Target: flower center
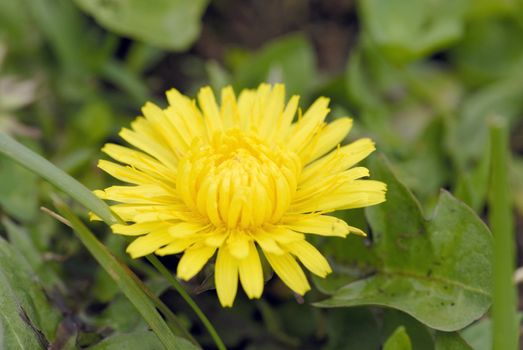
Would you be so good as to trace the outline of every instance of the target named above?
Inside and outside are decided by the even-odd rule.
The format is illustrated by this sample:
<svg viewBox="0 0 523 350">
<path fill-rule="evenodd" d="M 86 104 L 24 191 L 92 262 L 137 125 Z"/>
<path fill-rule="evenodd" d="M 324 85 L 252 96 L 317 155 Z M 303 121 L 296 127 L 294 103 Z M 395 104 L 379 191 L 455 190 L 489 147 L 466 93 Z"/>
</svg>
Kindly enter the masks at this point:
<svg viewBox="0 0 523 350">
<path fill-rule="evenodd" d="M 298 177 L 301 171 L 301 164 L 297 154 L 282 149 L 277 145 L 269 145 L 255 136 L 236 129 L 232 129 L 222 133 L 216 133 L 210 142 L 205 144 L 200 140 L 196 140 L 187 154 L 179 163 L 176 184 L 181 197 L 189 208 L 207 218 L 215 227 L 238 228 L 250 228 L 259 227 L 266 223 L 277 223 L 289 206 L 296 190 Z"/>
</svg>

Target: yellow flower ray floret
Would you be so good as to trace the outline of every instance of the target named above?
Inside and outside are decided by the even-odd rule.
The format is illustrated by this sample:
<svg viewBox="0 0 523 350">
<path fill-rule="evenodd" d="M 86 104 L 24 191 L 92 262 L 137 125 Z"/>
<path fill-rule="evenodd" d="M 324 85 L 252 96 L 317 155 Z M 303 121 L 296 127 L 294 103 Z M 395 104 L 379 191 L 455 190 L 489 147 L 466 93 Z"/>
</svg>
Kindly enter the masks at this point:
<svg viewBox="0 0 523 350">
<path fill-rule="evenodd" d="M 292 96 L 286 105 L 284 85 L 261 84 L 256 90 L 244 90 L 236 97 L 231 87 L 222 88 L 220 104 L 209 87 L 202 88 L 198 94 L 197 103 L 174 89 L 167 91 L 168 108 L 163 109 L 149 102 L 142 107 L 142 115 L 119 133 L 122 138 L 138 150 L 113 144 L 104 145 L 103 151 L 118 163 L 101 159 L 99 167 L 114 177 L 130 185 L 114 186 L 95 192 L 100 198 L 117 202 L 110 208 L 128 223 L 112 225 L 113 233 L 137 237 L 126 250 L 134 259 L 152 253 L 163 255 L 183 253 L 176 274 L 184 280 L 192 279 L 215 254 L 215 283 L 219 300 L 223 306 L 232 306 L 237 293 L 238 281 L 249 298 L 260 298 L 264 285 L 261 258 L 262 253 L 275 272 L 290 289 L 301 295 L 311 288 L 300 264 L 316 275 L 324 277 L 332 271 L 328 262 L 317 249 L 306 240 L 306 234 L 343 237 L 350 233 L 365 234 L 360 229 L 350 226 L 342 220 L 326 214 L 333 211 L 374 205 L 385 201 L 386 186 L 382 182 L 364 179 L 370 174 L 365 167 L 352 167 L 375 150 L 374 142 L 364 138 L 345 146 L 339 147 L 352 126 L 351 118 L 339 118 L 328 124 L 324 121 L 329 112 L 328 98 L 319 98 L 302 114 L 298 108 L 299 96 Z"/>
</svg>

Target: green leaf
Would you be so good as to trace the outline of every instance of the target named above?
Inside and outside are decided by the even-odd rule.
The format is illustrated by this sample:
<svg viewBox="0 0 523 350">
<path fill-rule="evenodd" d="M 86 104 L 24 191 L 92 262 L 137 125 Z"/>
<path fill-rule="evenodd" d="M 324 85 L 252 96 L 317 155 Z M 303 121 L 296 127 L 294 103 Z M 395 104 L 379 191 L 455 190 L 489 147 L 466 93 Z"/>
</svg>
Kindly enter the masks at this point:
<svg viewBox="0 0 523 350">
<path fill-rule="evenodd" d="M 24 257 L 5 240 L 0 237 L 0 335 L 0 349 L 36 349 L 45 348 L 54 337 L 59 320 L 59 313 L 50 306 L 46 297 L 42 291 L 42 287 Z"/>
<path fill-rule="evenodd" d="M 452 333 L 437 332 L 435 338 L 435 350 L 472 350 L 472 348 L 459 334 L 454 332 Z"/>
<path fill-rule="evenodd" d="M 381 261 L 375 266 L 377 273 L 371 277 L 348 284 L 337 291 L 331 298 L 317 304 L 322 307 L 342 307 L 362 305 L 382 305 L 402 310 L 430 327 L 441 330 L 450 331 L 461 329 L 484 314 L 490 304 L 491 278 L 492 238 L 487 228 L 472 210 L 446 192 L 442 193 L 431 219 L 425 219 L 417 202 L 410 192 L 395 177 L 384 160 L 374 158 L 371 164 L 372 177 L 388 184 L 387 201 L 383 204 L 367 209 L 368 217 L 372 229 L 373 249 Z"/>
<path fill-rule="evenodd" d="M 284 37 L 270 43 L 254 56 L 244 60 L 237 69 L 234 75 L 236 87 L 240 89 L 245 88 L 253 88 L 263 81 L 268 81 L 273 83 L 282 82 L 286 83 L 287 95 L 296 94 L 305 95 L 310 89 L 316 78 L 315 61 L 313 49 L 308 40 L 302 35 L 291 35 L 293 36 Z"/>
<path fill-rule="evenodd" d="M 382 325 L 381 330 L 383 342 L 391 336 L 398 327 L 403 326 L 408 335 L 413 349 L 434 350 L 434 342 L 431 330 L 417 320 L 405 313 L 392 309 L 387 309 L 383 314 Z"/>
<path fill-rule="evenodd" d="M 76 4 L 86 12 L 93 16 L 99 24 L 110 30 L 122 35 L 131 37 L 161 48 L 176 50 L 185 50 L 198 38 L 200 31 L 200 18 L 207 5 L 208 0 L 196 0 L 192 1 L 176 0 L 158 0 L 153 3 L 145 0 L 75 0 Z"/>
<path fill-rule="evenodd" d="M 447 47 L 461 37 L 464 25 L 463 20 L 467 6 L 467 0 L 448 1 L 444 0 L 367 0 L 358 2 L 361 16 L 365 27 L 375 44 L 382 49 L 386 56 L 397 62 L 408 62 L 428 55 L 440 49 Z"/>
<path fill-rule="evenodd" d="M 387 340 L 384 345 L 383 350 L 411 350 L 412 348 L 411 342 L 409 337 L 404 327 L 400 325 L 395 331 Z"/>
</svg>

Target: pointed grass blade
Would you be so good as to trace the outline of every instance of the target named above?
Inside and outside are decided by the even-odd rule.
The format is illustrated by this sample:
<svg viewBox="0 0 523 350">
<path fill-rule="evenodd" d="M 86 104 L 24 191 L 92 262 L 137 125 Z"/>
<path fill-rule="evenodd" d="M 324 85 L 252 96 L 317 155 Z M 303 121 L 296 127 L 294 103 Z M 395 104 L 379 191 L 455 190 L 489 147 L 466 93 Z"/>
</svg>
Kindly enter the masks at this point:
<svg viewBox="0 0 523 350">
<path fill-rule="evenodd" d="M 3 132 L 0 132 L 0 152 L 39 175 L 82 204 L 101 218 L 105 222 L 109 224 L 117 222 L 107 205 L 83 185 L 47 160 L 29 149 Z"/>
<path fill-rule="evenodd" d="M 58 211 L 64 218 L 68 220 L 76 235 L 97 261 L 113 279 L 125 295 L 137 309 L 163 344 L 168 349 L 198 349 L 198 347 L 190 343 L 186 340 L 173 334 L 170 328 L 155 307 L 151 299 L 144 291 L 145 286 L 140 286 L 142 283 L 134 273 L 124 265 L 117 260 L 109 251 L 80 220 L 67 206 L 65 203 L 59 200 L 55 200 L 55 205 Z"/>
</svg>

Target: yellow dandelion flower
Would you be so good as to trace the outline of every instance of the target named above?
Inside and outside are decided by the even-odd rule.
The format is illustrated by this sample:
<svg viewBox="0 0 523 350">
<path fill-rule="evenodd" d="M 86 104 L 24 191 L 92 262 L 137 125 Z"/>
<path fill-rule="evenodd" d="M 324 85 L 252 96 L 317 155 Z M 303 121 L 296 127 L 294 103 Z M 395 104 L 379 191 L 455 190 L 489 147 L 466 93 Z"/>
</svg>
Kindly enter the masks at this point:
<svg viewBox="0 0 523 350">
<path fill-rule="evenodd" d="M 102 151 L 119 163 L 101 160 L 98 166 L 114 177 L 131 185 L 115 186 L 96 192 L 99 197 L 120 203 L 110 206 L 129 225 L 116 224 L 112 226 L 113 233 L 138 237 L 126 249 L 134 259 L 151 253 L 162 255 L 183 253 L 176 274 L 185 281 L 193 278 L 216 253 L 215 286 L 222 306 L 232 306 L 237 292 L 238 278 L 248 298 L 260 298 L 264 285 L 260 252 L 264 255 L 273 270 L 290 289 L 303 296 L 311 287 L 298 261 L 314 274 L 323 277 L 332 271 L 329 264 L 316 248 L 307 241 L 305 234 L 344 237 L 351 232 L 359 234 L 364 233 L 339 219 L 325 214 L 337 210 L 369 206 L 385 201 L 386 186 L 382 182 L 364 179 L 370 174 L 365 167 L 352 167 L 375 150 L 372 140 L 364 138 L 345 146 L 338 147 L 351 128 L 352 122 L 350 118 L 340 118 L 328 124 L 324 122 L 329 111 L 327 98 L 318 98 L 302 116 L 298 108 L 299 96 L 294 96 L 285 104 L 285 86 L 262 84 L 255 90 L 243 90 L 237 99 L 231 87 L 222 88 L 220 105 L 209 87 L 202 88 L 198 95 L 198 104 L 173 88 L 166 93 L 169 106 L 163 110 L 151 102 L 144 105 L 141 116 L 131 123 L 131 129 L 123 128 L 119 135 L 136 149 L 113 144 L 106 144 Z"/>
</svg>

